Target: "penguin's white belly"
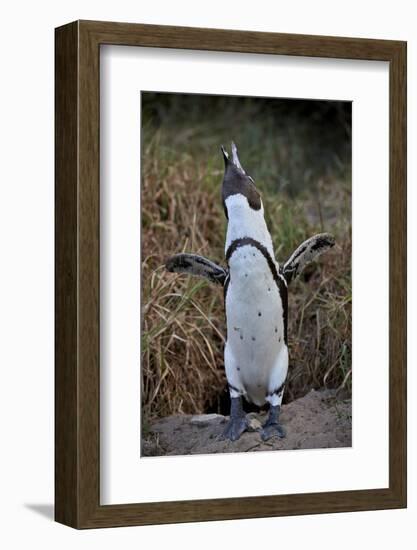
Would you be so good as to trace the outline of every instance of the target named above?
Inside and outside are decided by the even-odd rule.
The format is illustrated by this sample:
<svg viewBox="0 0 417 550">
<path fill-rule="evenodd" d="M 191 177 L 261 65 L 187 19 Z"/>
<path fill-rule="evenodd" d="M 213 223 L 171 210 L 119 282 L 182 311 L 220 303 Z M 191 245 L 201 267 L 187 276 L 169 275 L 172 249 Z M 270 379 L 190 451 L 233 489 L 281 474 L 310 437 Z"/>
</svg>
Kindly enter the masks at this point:
<svg viewBox="0 0 417 550">
<path fill-rule="evenodd" d="M 283 307 L 279 291 L 265 257 L 258 249 L 250 245 L 240 247 L 235 251 L 229 261 L 230 279 L 226 297 L 227 341 L 228 370 L 233 369 L 233 379 L 238 380 L 249 400 L 259 405 L 265 404 L 265 397 L 271 389 L 271 377 L 277 379 L 276 369 L 280 369 L 280 353 L 286 346 L 284 338 Z M 284 360 L 283 365 L 285 379 L 287 365 Z"/>
</svg>

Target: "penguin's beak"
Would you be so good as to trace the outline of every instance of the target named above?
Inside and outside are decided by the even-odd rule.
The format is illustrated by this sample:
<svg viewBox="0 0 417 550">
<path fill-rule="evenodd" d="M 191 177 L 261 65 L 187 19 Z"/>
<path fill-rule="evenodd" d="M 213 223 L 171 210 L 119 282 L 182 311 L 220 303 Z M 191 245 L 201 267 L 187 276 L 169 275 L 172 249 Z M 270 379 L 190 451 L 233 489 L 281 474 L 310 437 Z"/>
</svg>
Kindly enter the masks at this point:
<svg viewBox="0 0 417 550">
<path fill-rule="evenodd" d="M 236 144 L 232 140 L 231 146 L 232 156 L 231 160 L 224 146 L 222 144 L 221 149 L 225 164 L 225 172 L 228 168 L 233 167 L 236 171 L 242 175 L 246 176 L 246 173 L 241 164 L 238 155 Z"/>
<path fill-rule="evenodd" d="M 223 145 L 221 145 L 221 150 L 222 152 L 225 165 L 225 170 L 227 170 L 227 167 L 229 163 L 229 156 Z"/>
<path fill-rule="evenodd" d="M 253 179 L 247 175 L 240 162 L 238 155 L 237 148 L 234 142 L 232 142 L 232 153 L 231 158 L 223 146 L 221 148 L 225 164 L 225 170 L 222 187 L 222 200 L 225 211 L 226 217 L 228 216 L 226 201 L 229 196 L 238 194 L 246 197 L 248 201 L 249 206 L 255 210 L 259 210 L 261 207 L 261 201 L 259 193 L 256 188 Z"/>
<path fill-rule="evenodd" d="M 231 145 L 232 151 L 232 161 L 235 166 L 242 175 L 246 175 L 246 173 L 241 164 L 238 155 L 236 144 L 232 141 Z"/>
</svg>

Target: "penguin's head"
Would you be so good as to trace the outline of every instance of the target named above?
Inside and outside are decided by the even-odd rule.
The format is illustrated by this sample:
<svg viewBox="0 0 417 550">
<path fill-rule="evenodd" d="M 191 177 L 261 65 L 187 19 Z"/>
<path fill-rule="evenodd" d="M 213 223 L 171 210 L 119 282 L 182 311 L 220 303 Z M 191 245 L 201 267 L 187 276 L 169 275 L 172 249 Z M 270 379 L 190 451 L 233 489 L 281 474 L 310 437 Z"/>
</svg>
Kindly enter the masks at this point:
<svg viewBox="0 0 417 550">
<path fill-rule="evenodd" d="M 223 154 L 225 165 L 225 170 L 222 187 L 222 200 L 226 218 L 229 218 L 228 206 L 232 203 L 238 203 L 243 208 L 249 208 L 255 211 L 259 211 L 262 207 L 262 203 L 260 195 L 252 178 L 246 173 L 242 167 L 239 159 L 236 144 L 232 141 L 232 155 L 231 159 L 223 146 L 221 148 Z"/>
</svg>

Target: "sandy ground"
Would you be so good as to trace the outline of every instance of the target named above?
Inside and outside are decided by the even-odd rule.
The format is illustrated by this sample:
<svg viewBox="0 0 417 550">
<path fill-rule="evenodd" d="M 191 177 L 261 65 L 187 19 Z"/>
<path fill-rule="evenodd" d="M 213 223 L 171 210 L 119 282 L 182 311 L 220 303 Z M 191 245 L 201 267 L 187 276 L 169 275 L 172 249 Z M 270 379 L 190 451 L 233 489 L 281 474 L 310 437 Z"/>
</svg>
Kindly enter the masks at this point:
<svg viewBox="0 0 417 550">
<path fill-rule="evenodd" d="M 337 398 L 334 390 L 312 391 L 305 396 L 282 407 L 280 419 L 287 433 L 285 439 L 273 438 L 263 442 L 258 431 L 266 417 L 266 413 L 249 413 L 251 431 L 243 433 L 238 441 L 232 442 L 222 439 L 221 435 L 228 418 L 218 414 L 200 415 L 182 415 L 166 417 L 153 423 L 147 436 L 142 442 L 142 456 L 201 454 L 277 450 L 351 447 L 351 400 Z"/>
</svg>

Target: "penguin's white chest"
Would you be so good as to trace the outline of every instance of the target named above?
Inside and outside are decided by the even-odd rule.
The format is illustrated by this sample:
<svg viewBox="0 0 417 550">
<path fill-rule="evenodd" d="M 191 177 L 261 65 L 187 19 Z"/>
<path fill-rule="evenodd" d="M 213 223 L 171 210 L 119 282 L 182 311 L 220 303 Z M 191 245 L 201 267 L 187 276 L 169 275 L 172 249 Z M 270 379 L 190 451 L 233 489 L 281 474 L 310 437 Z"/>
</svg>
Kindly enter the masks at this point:
<svg viewBox="0 0 417 550">
<path fill-rule="evenodd" d="M 264 255 L 254 246 L 247 245 L 241 247 L 234 252 L 229 262 L 230 280 L 226 297 L 227 340 L 228 352 L 234 357 L 234 362 L 238 365 L 240 378 L 249 398 L 254 402 L 260 404 L 265 401 L 265 394 L 268 389 L 272 370 L 277 368 L 277 362 L 280 352 L 285 345 L 284 338 L 283 307 L 279 290 Z"/>
</svg>

